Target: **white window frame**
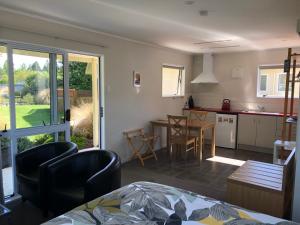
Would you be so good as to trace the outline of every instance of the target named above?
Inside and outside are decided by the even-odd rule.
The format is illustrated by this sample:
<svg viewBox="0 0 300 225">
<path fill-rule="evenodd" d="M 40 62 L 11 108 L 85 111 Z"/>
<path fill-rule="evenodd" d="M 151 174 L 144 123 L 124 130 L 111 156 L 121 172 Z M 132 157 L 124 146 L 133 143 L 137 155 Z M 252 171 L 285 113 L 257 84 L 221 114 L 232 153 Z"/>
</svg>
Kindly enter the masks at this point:
<svg viewBox="0 0 300 225">
<path fill-rule="evenodd" d="M 63 55 L 64 65 L 64 94 L 65 102 L 64 106 L 65 111 L 70 108 L 69 103 L 69 97 L 68 93 L 69 87 L 68 60 L 68 53 L 73 53 L 91 55 L 99 57 L 100 63 L 98 83 L 97 81 L 99 96 L 99 112 L 103 114 L 99 119 L 100 127 L 99 136 L 99 149 L 105 149 L 106 145 L 105 140 L 105 90 L 104 81 L 105 83 L 104 63 L 104 54 L 95 54 L 91 53 L 59 48 L 55 48 L 32 44 L 22 43 L 0 39 L 0 45 L 5 46 L 7 49 L 9 85 L 9 93 L 14 93 L 14 82 L 13 78 L 14 71 L 12 63 L 13 61 L 13 49 L 18 49 L 30 51 L 37 51 L 53 53 Z M 10 130 L 4 132 L 0 130 L 0 134 L 5 138 L 10 138 L 10 143 L 13 172 L 14 186 L 14 194 L 18 194 L 18 185 L 16 175 L 15 156 L 17 153 L 17 139 L 24 136 L 28 136 L 40 134 L 49 134 L 59 132 L 65 132 L 65 137 L 68 142 L 70 139 L 70 122 L 66 120 L 64 124 L 57 124 L 17 129 L 16 126 L 15 113 L 16 115 L 15 106 L 15 102 L 14 95 L 9 94 L 10 114 Z M 0 201 L 4 199 L 3 190 L 0 189 Z M 2 178 L 0 182 L 2 188 Z M 8 197 L 6 201 L 11 200 Z"/>
<path fill-rule="evenodd" d="M 280 99 L 284 98 L 284 96 L 274 95 L 268 95 L 262 94 L 262 92 L 260 90 L 260 69 L 264 68 L 267 69 L 267 68 L 274 69 L 282 68 L 282 72 L 283 71 L 284 65 L 282 64 L 268 64 L 266 65 L 262 64 L 264 65 L 259 65 L 257 69 L 257 88 L 256 93 L 257 93 L 256 97 L 259 98 L 267 98 Z M 277 76 L 276 78 L 275 91 L 278 93 L 282 93 L 282 92 L 278 90 L 279 78 L 279 74 L 283 74 L 285 73 L 280 73 L 275 76 Z M 300 68 L 300 65 L 298 64 L 297 64 L 296 68 Z M 267 91 L 268 89 L 268 77 L 267 79 Z M 261 74 L 264 75 L 266 74 Z M 290 99 L 290 96 L 289 97 Z"/>
<path fill-rule="evenodd" d="M 162 73 L 161 76 L 162 93 L 162 97 L 165 98 L 177 98 L 177 97 L 181 98 L 185 96 L 185 67 L 180 65 L 177 65 L 163 64 L 161 68 Z M 180 80 L 182 92 L 181 94 L 167 95 L 163 95 L 163 70 L 164 68 L 168 68 L 179 69 L 180 71 L 181 80 Z M 176 84 L 178 85 L 178 83 Z M 177 87 L 178 90 L 178 86 Z"/>
</svg>

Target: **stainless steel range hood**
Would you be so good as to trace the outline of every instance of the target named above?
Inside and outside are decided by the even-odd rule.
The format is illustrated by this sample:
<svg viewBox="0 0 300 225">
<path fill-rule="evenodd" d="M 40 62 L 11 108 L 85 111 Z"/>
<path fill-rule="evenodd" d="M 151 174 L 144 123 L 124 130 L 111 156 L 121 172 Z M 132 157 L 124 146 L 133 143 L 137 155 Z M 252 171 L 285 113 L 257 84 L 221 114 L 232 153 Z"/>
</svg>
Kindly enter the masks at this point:
<svg viewBox="0 0 300 225">
<path fill-rule="evenodd" d="M 211 53 L 205 53 L 203 56 L 203 69 L 202 73 L 201 73 L 194 78 L 191 82 L 192 83 L 197 84 L 195 83 L 202 84 L 217 84 L 218 82 L 218 81 L 215 77 L 215 76 L 213 72 L 213 57 Z"/>
</svg>

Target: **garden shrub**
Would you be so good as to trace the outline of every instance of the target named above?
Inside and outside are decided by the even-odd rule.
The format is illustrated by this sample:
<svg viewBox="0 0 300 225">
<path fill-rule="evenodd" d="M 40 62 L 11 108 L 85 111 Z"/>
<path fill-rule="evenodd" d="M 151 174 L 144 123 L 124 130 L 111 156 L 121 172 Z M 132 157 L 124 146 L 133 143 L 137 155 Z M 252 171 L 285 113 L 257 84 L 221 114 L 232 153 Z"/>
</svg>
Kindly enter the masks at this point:
<svg viewBox="0 0 300 225">
<path fill-rule="evenodd" d="M 86 147 L 87 143 L 87 139 L 85 137 L 81 136 L 72 135 L 71 137 L 71 141 L 77 144 L 78 148 L 78 149 L 82 149 Z"/>
<path fill-rule="evenodd" d="M 41 135 L 34 140 L 34 145 L 40 145 L 49 143 L 54 141 L 53 136 L 49 134 L 44 134 L 42 135 Z"/>
<path fill-rule="evenodd" d="M 32 147 L 33 143 L 31 142 L 29 138 L 25 137 L 20 137 L 22 138 L 18 138 L 17 145 L 18 152 L 21 152 L 28 149 Z"/>
<path fill-rule="evenodd" d="M 34 98 L 30 93 L 27 93 L 24 97 L 23 95 L 22 101 L 27 104 L 34 104 L 35 103 Z"/>
<path fill-rule="evenodd" d="M 50 91 L 49 89 L 45 89 L 43 90 L 38 92 L 37 96 L 36 97 L 36 103 L 39 104 L 50 104 Z"/>
<path fill-rule="evenodd" d="M 71 111 L 72 130 L 72 134 L 74 135 L 81 136 L 91 139 L 93 138 L 93 104 L 91 103 L 82 102 L 77 106 L 72 106 Z"/>
</svg>

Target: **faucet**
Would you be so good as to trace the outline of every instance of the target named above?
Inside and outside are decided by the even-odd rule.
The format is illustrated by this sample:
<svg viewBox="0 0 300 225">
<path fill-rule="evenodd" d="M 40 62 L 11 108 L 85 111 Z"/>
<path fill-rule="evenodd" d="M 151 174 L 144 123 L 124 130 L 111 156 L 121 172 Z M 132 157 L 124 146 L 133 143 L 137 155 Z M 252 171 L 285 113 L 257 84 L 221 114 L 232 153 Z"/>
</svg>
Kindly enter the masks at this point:
<svg viewBox="0 0 300 225">
<path fill-rule="evenodd" d="M 257 107 L 260 112 L 264 112 L 265 111 L 265 107 L 261 105 L 257 105 Z"/>
</svg>

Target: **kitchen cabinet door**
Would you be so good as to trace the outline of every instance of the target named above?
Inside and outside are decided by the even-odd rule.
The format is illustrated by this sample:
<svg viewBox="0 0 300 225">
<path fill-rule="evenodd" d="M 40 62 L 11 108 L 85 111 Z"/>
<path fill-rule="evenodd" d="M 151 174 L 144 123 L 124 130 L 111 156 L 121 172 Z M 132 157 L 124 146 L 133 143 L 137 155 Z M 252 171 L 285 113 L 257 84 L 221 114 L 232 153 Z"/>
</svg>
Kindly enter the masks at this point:
<svg viewBox="0 0 300 225">
<path fill-rule="evenodd" d="M 256 117 L 252 115 L 245 115 L 241 114 L 239 115 L 238 126 L 238 144 L 248 145 L 253 146 L 255 146 L 256 142 L 256 123 L 255 119 Z"/>
<path fill-rule="evenodd" d="M 256 131 L 257 132 L 256 139 L 256 146 L 259 147 L 269 148 L 273 148 L 274 144 L 275 139 L 276 141 L 276 125 L 277 121 L 276 117 L 270 116 L 264 116 L 258 115 L 260 116 L 255 116 L 256 118 L 256 122 L 257 126 Z"/>
</svg>

